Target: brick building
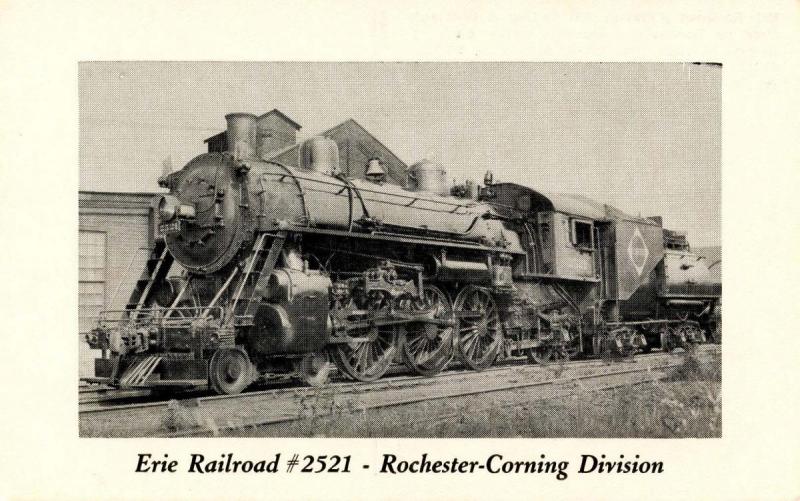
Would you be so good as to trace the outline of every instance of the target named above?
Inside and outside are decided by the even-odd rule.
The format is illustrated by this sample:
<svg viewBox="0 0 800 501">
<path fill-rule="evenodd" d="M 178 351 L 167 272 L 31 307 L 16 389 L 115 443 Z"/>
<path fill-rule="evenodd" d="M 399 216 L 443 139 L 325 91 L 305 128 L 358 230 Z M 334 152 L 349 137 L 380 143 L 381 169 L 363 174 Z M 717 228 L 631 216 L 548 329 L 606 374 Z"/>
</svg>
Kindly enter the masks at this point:
<svg viewBox="0 0 800 501">
<path fill-rule="evenodd" d="M 364 176 L 364 170 L 368 160 L 375 157 L 380 158 L 387 172 L 389 180 L 401 186 L 405 186 L 407 165 L 375 137 L 352 118 L 334 127 L 318 134 L 336 142 L 339 150 L 339 165 L 342 172 L 352 178 L 360 178 Z M 273 110 L 258 117 L 257 122 L 257 133 L 267 144 L 265 159 L 272 160 L 291 166 L 298 166 L 298 149 L 297 132 L 302 127 L 278 110 Z M 209 152 L 223 152 L 226 148 L 226 135 L 224 131 L 205 139 Z"/>
<path fill-rule="evenodd" d="M 277 109 L 274 109 L 257 117 L 257 132 L 259 141 L 265 142 L 265 151 L 270 152 L 281 150 L 290 145 L 294 145 L 297 141 L 297 132 L 302 127 Z M 208 138 L 204 141 L 208 146 L 208 152 L 221 152 L 226 150 L 227 144 L 227 135 L 225 131 L 221 132 Z"/>
<path fill-rule="evenodd" d="M 408 166 L 390 150 L 352 118 L 338 125 L 319 134 L 336 142 L 339 150 L 339 167 L 346 176 L 353 178 L 363 178 L 366 164 L 369 158 L 379 157 L 387 173 L 388 180 L 402 186 L 406 186 L 406 171 Z M 289 165 L 298 166 L 298 151 L 299 145 L 293 144 L 272 154 L 269 159 Z"/>
<path fill-rule="evenodd" d="M 100 352 L 92 353 L 82 336 L 95 326 L 100 311 L 123 309 L 145 264 L 153 244 L 154 224 L 152 202 L 157 193 L 127 193 L 79 191 L 79 347 L 80 377 L 93 376 L 93 360 Z"/>
<path fill-rule="evenodd" d="M 123 309 L 134 285 L 144 267 L 153 244 L 154 227 L 152 201 L 156 193 L 117 193 L 81 191 L 79 195 L 79 333 L 92 329 L 100 311 L 104 309 Z"/>
</svg>

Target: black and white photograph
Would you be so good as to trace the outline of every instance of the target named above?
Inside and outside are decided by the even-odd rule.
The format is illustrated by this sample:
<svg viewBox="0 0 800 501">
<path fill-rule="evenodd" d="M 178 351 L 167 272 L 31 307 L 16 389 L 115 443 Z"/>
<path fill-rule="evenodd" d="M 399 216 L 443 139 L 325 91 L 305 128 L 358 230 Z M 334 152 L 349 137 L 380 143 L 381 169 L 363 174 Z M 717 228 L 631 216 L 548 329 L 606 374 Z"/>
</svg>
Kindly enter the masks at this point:
<svg viewBox="0 0 800 501">
<path fill-rule="evenodd" d="M 791 0 L 652 3 L 602 0 L 290 1 L 141 0 L 134 2 L 7 0 L 0 2 L 0 147 L 4 153 L 0 168 L 0 328 L 3 386 L 0 438 L 0 500 L 517 500 L 800 500 L 798 325 L 800 174 L 800 3 Z"/>
<path fill-rule="evenodd" d="M 720 185 L 721 63 L 712 62 L 636 63 L 306 63 L 83 62 L 80 66 L 80 189 L 79 193 L 80 435 L 87 437 L 243 436 L 332 437 L 571 437 L 712 438 L 722 436 L 721 361 L 722 317 Z"/>
</svg>

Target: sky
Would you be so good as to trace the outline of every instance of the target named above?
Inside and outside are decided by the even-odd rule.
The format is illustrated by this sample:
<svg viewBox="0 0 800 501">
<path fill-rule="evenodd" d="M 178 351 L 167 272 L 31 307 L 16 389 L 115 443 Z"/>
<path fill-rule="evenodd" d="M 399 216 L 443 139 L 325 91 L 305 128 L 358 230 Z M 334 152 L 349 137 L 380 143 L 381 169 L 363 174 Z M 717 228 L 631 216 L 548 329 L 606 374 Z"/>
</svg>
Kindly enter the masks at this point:
<svg viewBox="0 0 800 501">
<path fill-rule="evenodd" d="M 693 246 L 707 246 L 720 244 L 721 150 L 721 66 L 684 63 L 328 63 L 86 62 L 79 66 L 80 122 L 80 190 L 155 192 L 167 156 L 176 170 L 207 148 L 203 140 L 225 128 L 224 114 L 239 111 L 260 114 L 276 107 L 302 126 L 298 138 L 308 138 L 352 117 L 408 164 L 427 158 L 443 163 L 453 179 L 482 181 L 485 171 L 492 170 L 496 181 L 521 183 L 544 191 L 582 194 L 635 215 L 662 215 L 666 227 L 687 232 Z"/>
</svg>

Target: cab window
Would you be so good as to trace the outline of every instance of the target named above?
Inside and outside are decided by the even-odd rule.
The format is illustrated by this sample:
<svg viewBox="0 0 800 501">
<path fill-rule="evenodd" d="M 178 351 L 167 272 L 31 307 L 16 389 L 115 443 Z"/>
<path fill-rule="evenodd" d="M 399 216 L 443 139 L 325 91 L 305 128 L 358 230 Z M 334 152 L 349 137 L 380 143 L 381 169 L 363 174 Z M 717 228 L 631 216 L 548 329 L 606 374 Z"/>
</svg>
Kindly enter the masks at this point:
<svg viewBox="0 0 800 501">
<path fill-rule="evenodd" d="M 576 247 L 588 249 L 594 249 L 593 232 L 593 222 L 575 219 L 571 219 L 571 242 Z"/>
</svg>

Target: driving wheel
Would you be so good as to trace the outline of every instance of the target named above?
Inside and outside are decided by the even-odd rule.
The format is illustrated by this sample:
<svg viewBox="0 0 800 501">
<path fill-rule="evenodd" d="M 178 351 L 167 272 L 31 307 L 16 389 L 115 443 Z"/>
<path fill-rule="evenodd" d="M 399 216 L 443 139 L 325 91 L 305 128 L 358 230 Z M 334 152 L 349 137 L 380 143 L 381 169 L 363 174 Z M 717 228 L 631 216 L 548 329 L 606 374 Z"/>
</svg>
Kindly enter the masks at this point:
<svg viewBox="0 0 800 501">
<path fill-rule="evenodd" d="M 468 286 L 461 290 L 455 301 L 454 308 L 459 318 L 459 329 L 457 343 L 458 354 L 461 361 L 469 367 L 479 371 L 490 367 L 498 355 L 501 347 L 503 334 L 501 329 L 497 305 L 490 292 L 482 288 L 472 286 Z"/>
<path fill-rule="evenodd" d="M 385 326 L 373 326 L 350 331 L 348 335 L 354 341 L 338 343 L 332 351 L 334 361 L 339 369 L 350 378 L 360 381 L 367 382 L 376 380 L 383 376 L 388 369 L 397 351 L 398 339 L 398 331 L 396 326 L 387 325 Z"/>
<path fill-rule="evenodd" d="M 402 352 L 405 365 L 418 374 L 426 376 L 431 376 L 441 371 L 447 366 L 453 355 L 453 342 L 454 328 L 452 324 L 453 316 L 453 308 L 447 295 L 437 287 L 430 285 L 425 285 L 421 297 L 411 302 L 410 308 L 413 314 L 422 315 L 433 322 L 413 322 L 407 325 L 405 339 Z"/>
</svg>

